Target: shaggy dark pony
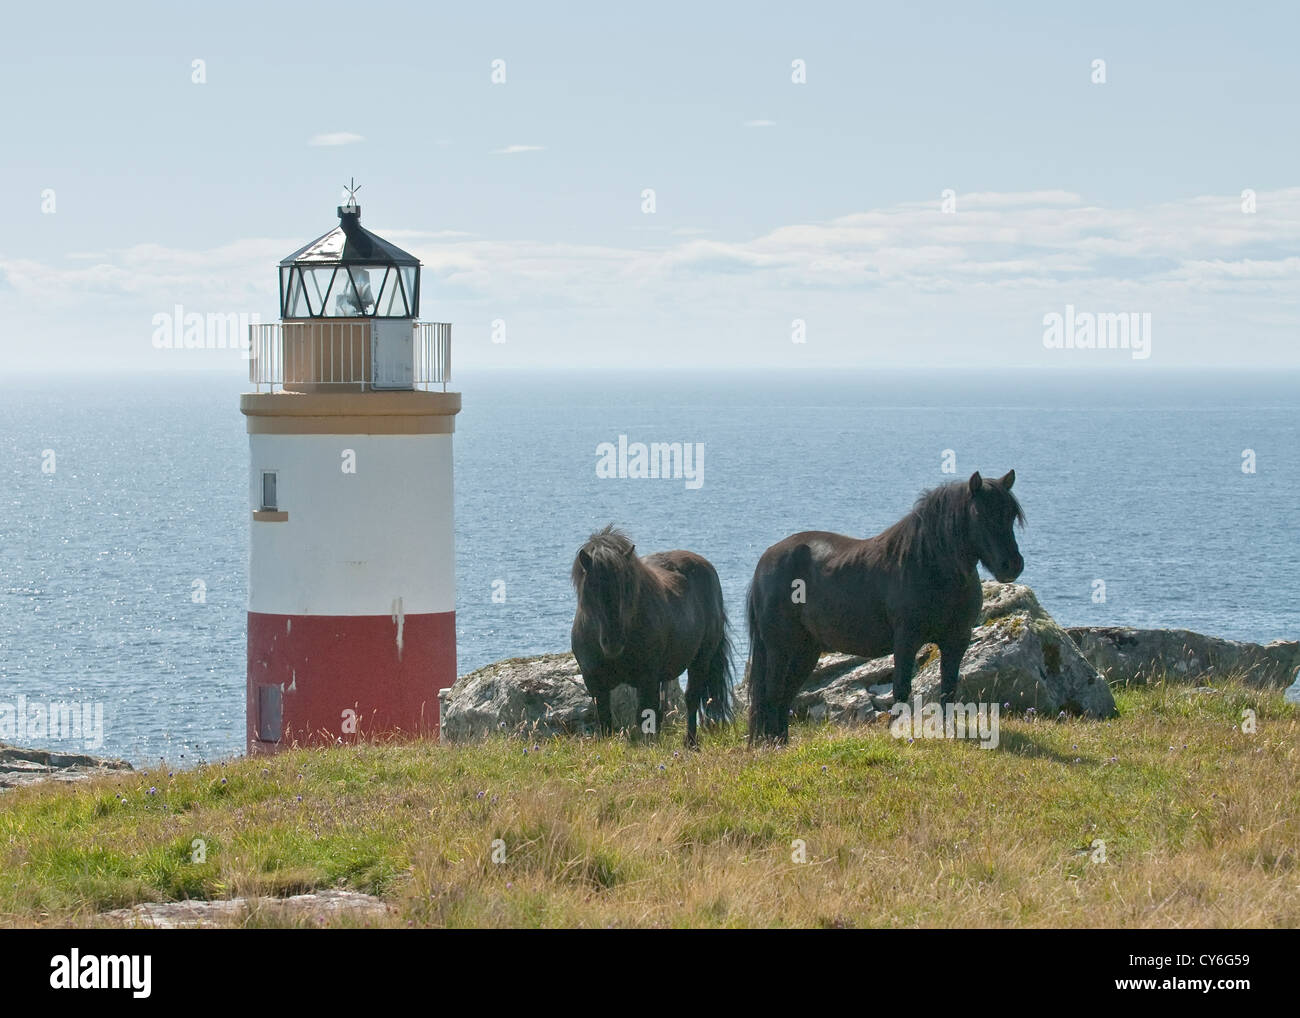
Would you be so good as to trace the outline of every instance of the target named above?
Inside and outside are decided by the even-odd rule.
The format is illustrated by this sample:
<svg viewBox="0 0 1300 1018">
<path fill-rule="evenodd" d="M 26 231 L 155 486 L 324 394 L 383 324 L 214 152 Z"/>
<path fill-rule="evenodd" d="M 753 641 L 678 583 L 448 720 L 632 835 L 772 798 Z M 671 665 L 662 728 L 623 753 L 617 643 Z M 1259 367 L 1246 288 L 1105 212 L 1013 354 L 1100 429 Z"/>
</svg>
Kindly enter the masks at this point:
<svg viewBox="0 0 1300 1018">
<path fill-rule="evenodd" d="M 936 643 L 941 653 L 941 703 L 950 703 L 955 693 L 960 663 L 980 614 L 983 599 L 976 567 L 981 562 L 1000 582 L 1011 582 L 1025 567 L 1013 533 L 1013 524 L 1024 522 L 1023 510 L 1011 492 L 1015 470 L 996 480 L 983 480 L 980 474 L 925 492 L 905 518 L 874 538 L 858 539 L 827 532 L 800 532 L 770 547 L 759 560 L 749 591 L 747 613 L 750 641 L 750 741 L 787 741 L 790 706 L 825 650 L 867 657 L 894 656 L 894 693 L 897 703 L 910 697 L 916 654 L 925 643 Z"/>
<path fill-rule="evenodd" d="M 612 733 L 610 693 L 619 684 L 629 684 L 638 691 L 638 719 L 647 720 L 646 711 L 654 712 L 654 733 L 662 723 L 661 687 L 686 671 L 687 747 L 697 745 L 697 716 L 712 724 L 731 721 L 733 713 L 731 648 L 720 583 L 715 569 L 705 558 L 688 551 L 662 552 L 639 558 L 630 539 L 611 525 L 591 536 L 578 552 L 571 571 L 578 602 L 572 630 L 572 648 L 589 693 L 595 698 L 601 733 Z"/>
</svg>

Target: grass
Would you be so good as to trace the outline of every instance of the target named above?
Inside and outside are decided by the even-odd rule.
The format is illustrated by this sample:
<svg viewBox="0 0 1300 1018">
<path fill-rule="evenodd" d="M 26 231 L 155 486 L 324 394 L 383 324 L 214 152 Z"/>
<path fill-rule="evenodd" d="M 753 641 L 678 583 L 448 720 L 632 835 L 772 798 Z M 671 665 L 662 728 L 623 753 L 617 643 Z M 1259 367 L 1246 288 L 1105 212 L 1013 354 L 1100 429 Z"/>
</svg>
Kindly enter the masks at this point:
<svg viewBox="0 0 1300 1018">
<path fill-rule="evenodd" d="M 1221 683 L 1213 694 L 1161 683 L 1117 692 L 1120 718 L 1105 722 L 1002 717 L 1000 749 L 982 750 L 972 742 L 893 739 L 884 723 L 855 729 L 798 724 L 788 748 L 749 750 L 740 727 L 707 736 L 701 753 L 684 752 L 674 731 L 656 743 L 564 738 L 535 745 L 501 737 L 477 745 L 376 744 L 232 761 L 174 774 L 153 770 L 11 790 L 0 796 L 0 926 L 97 925 L 103 911 L 144 901 L 291 894 L 312 888 L 344 887 L 382 896 L 396 926 L 977 926 L 1300 926 L 1300 708 L 1238 683 Z M 271 908 L 243 918 L 245 925 L 300 923 Z M 1253 735 L 1240 730 L 1247 708 L 1259 718 Z M 206 844 L 204 861 L 194 861 L 195 838 Z M 494 841 L 506 860 L 493 862 Z M 793 861 L 800 841 L 806 862 Z"/>
</svg>

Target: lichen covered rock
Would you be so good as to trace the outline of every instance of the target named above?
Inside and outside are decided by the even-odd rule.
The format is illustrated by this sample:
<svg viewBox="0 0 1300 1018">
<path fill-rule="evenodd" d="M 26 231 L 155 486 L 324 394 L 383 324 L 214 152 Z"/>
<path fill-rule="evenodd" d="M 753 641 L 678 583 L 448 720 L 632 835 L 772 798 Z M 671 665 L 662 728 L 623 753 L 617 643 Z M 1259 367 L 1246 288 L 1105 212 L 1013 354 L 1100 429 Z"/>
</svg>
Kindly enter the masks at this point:
<svg viewBox="0 0 1300 1018">
<path fill-rule="evenodd" d="M 1009 704 L 1012 711 L 1033 708 L 1040 713 L 1067 713 L 1094 718 L 1108 718 L 1117 712 L 1107 682 L 1087 660 L 1067 634 L 1042 607 L 1030 588 L 1022 584 L 983 583 L 984 607 L 959 671 L 958 698 L 963 702 Z M 847 723 L 870 721 L 892 705 L 893 656 L 869 659 L 840 654 L 823 655 L 809 682 L 796 698 L 793 708 L 796 717 Z M 940 657 L 936 648 L 927 645 L 919 654 L 911 693 L 927 702 L 937 698 L 940 684 Z"/>
<path fill-rule="evenodd" d="M 594 701 L 588 693 L 573 654 L 563 653 L 509 659 L 488 665 L 459 678 L 453 686 L 440 692 L 442 737 L 452 742 L 473 740 L 494 733 L 518 734 L 533 737 L 595 734 L 598 724 Z M 614 690 L 611 707 L 616 728 L 637 728 L 635 691 L 625 685 Z M 684 714 L 684 699 L 679 683 L 665 685 L 666 720 Z"/>
</svg>

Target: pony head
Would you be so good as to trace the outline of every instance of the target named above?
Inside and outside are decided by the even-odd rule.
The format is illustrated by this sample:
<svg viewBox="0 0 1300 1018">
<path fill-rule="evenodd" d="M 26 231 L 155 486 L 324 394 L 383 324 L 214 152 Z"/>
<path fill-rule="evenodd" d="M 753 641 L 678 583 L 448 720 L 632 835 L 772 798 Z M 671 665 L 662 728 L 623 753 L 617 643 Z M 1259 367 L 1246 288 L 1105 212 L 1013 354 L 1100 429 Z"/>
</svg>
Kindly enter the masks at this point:
<svg viewBox="0 0 1300 1018">
<path fill-rule="evenodd" d="M 593 535 L 579 550 L 571 574 L 578 600 L 578 612 L 594 626 L 601 651 L 610 660 L 618 658 L 626 647 L 627 623 L 636 606 L 640 565 L 633 542 L 611 524 Z"/>
<path fill-rule="evenodd" d="M 970 503 L 970 530 L 971 540 L 980 561 L 999 582 L 1008 583 L 1014 581 L 1024 569 L 1024 560 L 1019 550 L 1013 531 L 1015 523 L 1024 523 L 1024 515 L 1019 503 L 1011 491 L 1015 478 L 1015 471 L 1011 470 L 1001 478 L 994 480 L 983 479 L 978 471 L 969 479 Z"/>
</svg>

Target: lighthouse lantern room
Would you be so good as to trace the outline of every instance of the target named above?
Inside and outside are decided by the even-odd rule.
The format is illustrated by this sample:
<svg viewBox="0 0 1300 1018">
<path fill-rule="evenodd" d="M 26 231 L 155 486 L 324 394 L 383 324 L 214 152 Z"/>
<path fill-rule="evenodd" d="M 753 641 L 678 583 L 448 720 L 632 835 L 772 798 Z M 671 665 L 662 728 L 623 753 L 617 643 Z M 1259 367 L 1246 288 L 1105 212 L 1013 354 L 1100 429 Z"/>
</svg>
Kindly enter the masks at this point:
<svg viewBox="0 0 1300 1018">
<path fill-rule="evenodd" d="M 450 373 L 450 324 L 419 321 L 420 261 L 363 227 L 353 185 L 336 227 L 280 263 L 280 322 L 251 325 L 250 378 L 255 390 L 241 396 L 250 447 L 250 525 L 247 660 L 247 744 L 250 755 L 293 745 L 326 744 L 380 736 L 421 736 L 437 734 L 439 690 L 455 682 L 455 648 L 452 438 L 461 395 L 446 391 Z"/>
</svg>

